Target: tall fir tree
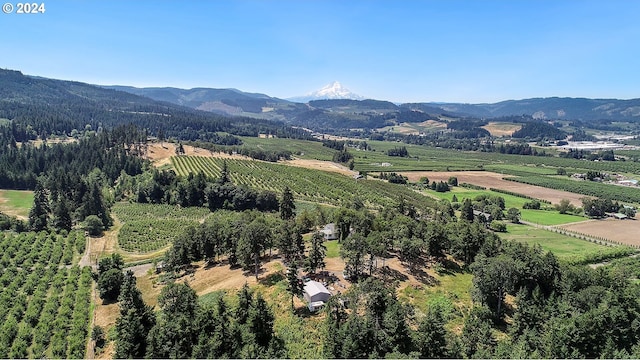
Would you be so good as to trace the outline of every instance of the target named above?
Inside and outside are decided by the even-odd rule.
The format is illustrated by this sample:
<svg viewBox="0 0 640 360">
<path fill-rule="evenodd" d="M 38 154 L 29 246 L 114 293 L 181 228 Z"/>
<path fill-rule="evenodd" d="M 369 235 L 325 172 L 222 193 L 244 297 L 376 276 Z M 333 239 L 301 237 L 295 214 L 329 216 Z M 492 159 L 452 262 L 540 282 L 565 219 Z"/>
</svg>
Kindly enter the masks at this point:
<svg viewBox="0 0 640 360">
<path fill-rule="evenodd" d="M 148 333 L 155 324 L 155 316 L 152 308 L 144 303 L 141 293 L 136 286 L 136 279 L 132 271 L 126 271 L 118 299 L 120 308 L 120 316 L 116 321 L 116 339 L 115 354 L 114 358 L 144 358 L 146 351 Z"/>
<path fill-rule="evenodd" d="M 280 215 L 281 219 L 285 220 L 289 220 L 294 218 L 295 214 L 295 207 L 293 194 L 287 185 L 284 189 L 282 196 L 282 199 L 280 203 Z"/>
<path fill-rule="evenodd" d="M 39 231 L 47 229 L 49 223 L 49 219 L 50 207 L 48 198 L 46 190 L 42 185 L 41 181 L 38 181 L 34 193 L 34 203 L 29 213 L 29 226 L 31 230 L 35 231 Z"/>
<path fill-rule="evenodd" d="M 298 277 L 298 265 L 296 261 L 292 261 L 289 265 L 287 271 L 288 269 L 287 280 L 287 290 L 291 295 L 291 309 L 294 310 L 294 296 L 300 296 L 304 293 L 304 288 L 301 281 Z"/>
<path fill-rule="evenodd" d="M 67 200 L 62 196 L 60 194 L 58 200 L 55 202 L 53 210 L 53 227 L 58 230 L 63 230 L 70 231 L 73 225 L 73 222 L 69 206 Z"/>
<path fill-rule="evenodd" d="M 318 269 L 323 269 L 326 265 L 324 261 L 326 254 L 326 247 L 324 244 L 324 238 L 322 234 L 316 231 L 312 236 L 311 241 L 311 247 L 307 258 L 305 262 L 305 267 L 307 271 L 314 272 Z"/>
</svg>

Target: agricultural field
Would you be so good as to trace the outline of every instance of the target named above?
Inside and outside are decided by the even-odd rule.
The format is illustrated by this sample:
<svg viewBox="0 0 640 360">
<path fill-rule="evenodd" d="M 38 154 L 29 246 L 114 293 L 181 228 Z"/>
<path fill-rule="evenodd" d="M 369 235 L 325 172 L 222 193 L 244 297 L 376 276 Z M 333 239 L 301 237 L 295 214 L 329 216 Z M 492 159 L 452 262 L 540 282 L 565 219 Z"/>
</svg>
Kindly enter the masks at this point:
<svg viewBox="0 0 640 360">
<path fill-rule="evenodd" d="M 389 126 L 381 128 L 377 131 L 384 132 L 388 131 L 403 134 L 411 134 L 416 135 L 422 133 L 426 133 L 446 129 L 446 123 L 440 122 L 433 120 L 429 120 L 419 123 L 402 123 L 397 125 Z"/>
<path fill-rule="evenodd" d="M 170 244 L 173 240 L 189 226 L 196 225 L 210 214 L 209 208 L 199 207 L 182 208 L 170 205 L 127 203 L 116 203 L 113 208 L 113 214 L 123 223 L 118 235 L 118 244 L 121 249 L 128 252 L 143 253 L 152 252 L 163 248 Z"/>
<path fill-rule="evenodd" d="M 336 151 L 330 148 L 323 146 L 321 142 L 301 140 L 273 138 L 268 139 L 264 138 L 246 137 L 241 137 L 244 146 L 255 148 L 256 147 L 265 151 L 290 151 L 297 158 L 323 160 L 331 161 Z"/>
<path fill-rule="evenodd" d="M 640 223 L 637 219 L 619 220 L 609 218 L 598 220 L 591 220 L 579 223 L 563 225 L 562 228 L 576 233 L 599 237 L 622 244 L 640 247 Z"/>
<path fill-rule="evenodd" d="M 507 224 L 507 232 L 499 234 L 502 239 L 523 242 L 532 245 L 540 245 L 544 250 L 553 252 L 558 258 L 563 259 L 578 256 L 583 256 L 592 253 L 607 250 L 606 246 L 597 244 L 559 233 L 540 228 L 537 228 L 522 224 Z"/>
<path fill-rule="evenodd" d="M 400 195 L 404 196 L 407 201 L 421 207 L 433 204 L 433 200 L 429 198 L 418 194 L 406 187 L 375 180 L 356 180 L 352 177 L 313 169 L 302 168 L 273 163 L 245 160 L 181 156 L 170 158 L 177 172 L 181 175 L 201 171 L 206 175 L 216 179 L 220 174 L 223 162 L 226 160 L 232 182 L 238 185 L 244 185 L 253 188 L 281 193 L 287 185 L 294 193 L 296 199 L 313 202 L 339 206 L 346 203 L 350 203 L 357 197 L 364 201 L 368 206 L 376 207 L 385 204 L 395 204 Z"/>
<path fill-rule="evenodd" d="M 27 218 L 30 210 L 33 205 L 33 191 L 11 190 L 0 190 L 0 211 L 8 215 L 15 216 L 23 219 Z"/>
<path fill-rule="evenodd" d="M 428 195 L 451 201 L 455 194 L 460 203 L 466 198 L 473 199 L 480 195 L 501 196 L 505 201 L 505 209 L 513 207 L 518 208 L 521 213 L 521 220 L 543 225 L 557 225 L 578 222 L 586 220 L 585 217 L 568 214 L 560 214 L 554 210 L 542 210 L 522 209 L 523 204 L 531 200 L 515 196 L 489 190 L 475 190 L 462 187 L 453 187 L 450 192 L 439 193 L 432 190 L 424 190 Z"/>
<path fill-rule="evenodd" d="M 0 296 L 0 358 L 84 358 L 88 339 L 92 280 L 90 267 L 81 268 L 71 265 L 80 252 L 84 251 L 85 237 L 79 232 L 72 232 L 67 236 L 44 232 L 15 234 L 6 232 L 0 234 L 0 251 L 3 255 L 0 261 L 0 283 L 2 287 Z"/>
<path fill-rule="evenodd" d="M 403 172 L 402 175 L 407 176 L 411 182 L 418 182 L 422 177 L 426 177 L 431 181 L 446 181 L 452 176 L 458 177 L 458 183 L 468 183 L 488 188 L 495 188 L 509 191 L 529 196 L 533 198 L 549 201 L 554 204 L 558 203 L 563 199 L 567 199 L 575 206 L 580 207 L 582 204 L 581 199 L 586 196 L 565 191 L 550 189 L 539 186 L 528 185 L 505 180 L 501 174 L 494 173 L 486 171 L 476 171 L 474 172 Z"/>
</svg>

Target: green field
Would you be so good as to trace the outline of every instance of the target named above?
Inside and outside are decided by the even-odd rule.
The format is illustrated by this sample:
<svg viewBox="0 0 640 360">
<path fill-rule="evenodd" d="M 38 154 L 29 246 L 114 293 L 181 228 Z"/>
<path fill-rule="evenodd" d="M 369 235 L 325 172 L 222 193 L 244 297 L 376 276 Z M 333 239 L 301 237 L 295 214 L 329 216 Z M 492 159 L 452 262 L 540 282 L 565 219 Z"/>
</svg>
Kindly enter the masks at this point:
<svg viewBox="0 0 640 360">
<path fill-rule="evenodd" d="M 501 196 L 505 201 L 505 208 L 508 209 L 512 207 L 518 208 L 521 213 L 521 220 L 542 225 L 557 225 L 575 222 L 584 221 L 585 217 L 566 214 L 560 214 L 556 211 L 552 210 L 540 210 L 522 209 L 523 204 L 532 200 L 488 190 L 477 190 L 460 187 L 453 187 L 450 192 L 440 193 L 430 190 L 425 190 L 428 195 L 451 201 L 454 193 L 460 203 L 466 198 L 473 199 L 480 195 Z M 542 204 L 544 207 L 546 204 Z"/>
<path fill-rule="evenodd" d="M 244 146 L 251 147 L 256 147 L 265 151 L 289 151 L 297 157 L 307 159 L 327 160 L 331 161 L 336 150 L 323 146 L 321 142 L 301 140 L 274 138 L 269 139 L 250 137 L 241 137 Z"/>
<path fill-rule="evenodd" d="M 5 212 L 8 214 L 27 217 L 31 208 L 33 205 L 33 191 L 9 190 L 0 190 L 0 211 Z"/>
<path fill-rule="evenodd" d="M 433 199 L 419 194 L 404 186 L 376 180 L 356 180 L 351 177 L 335 173 L 259 161 L 245 160 L 180 156 L 171 158 L 177 173 L 184 176 L 191 172 L 202 172 L 207 176 L 214 178 L 219 176 L 224 161 L 226 161 L 231 179 L 235 185 L 243 185 L 256 189 L 273 191 L 280 194 L 286 186 L 290 188 L 294 194 L 296 200 L 339 206 L 352 203 L 356 198 L 361 199 L 367 206 L 378 207 L 384 204 L 395 204 L 400 196 L 404 196 L 405 200 L 420 208 L 427 207 L 433 205 Z"/>
<path fill-rule="evenodd" d="M 124 223 L 118 234 L 118 244 L 124 251 L 144 253 L 158 250 L 168 245 L 189 226 L 196 225 L 202 220 L 211 214 L 208 208 L 198 207 L 181 208 L 176 206 L 155 204 L 121 203 L 116 203 L 113 207 L 113 214 Z"/>
<path fill-rule="evenodd" d="M 608 249 L 605 246 L 572 237 L 543 229 L 520 224 L 508 224 L 506 233 L 499 234 L 502 239 L 519 241 L 531 245 L 539 245 L 545 250 L 553 252 L 559 259 L 577 256 L 582 256 Z"/>
</svg>

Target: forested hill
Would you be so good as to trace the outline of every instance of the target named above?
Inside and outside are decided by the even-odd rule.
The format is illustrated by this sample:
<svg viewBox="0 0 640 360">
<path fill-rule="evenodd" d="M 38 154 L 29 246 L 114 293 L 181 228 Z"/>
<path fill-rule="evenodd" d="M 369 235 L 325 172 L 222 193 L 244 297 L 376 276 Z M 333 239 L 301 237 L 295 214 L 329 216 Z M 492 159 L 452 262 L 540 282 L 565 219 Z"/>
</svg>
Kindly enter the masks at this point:
<svg viewBox="0 0 640 360">
<path fill-rule="evenodd" d="M 421 105 L 438 108 L 442 110 L 453 114 L 471 116 L 481 118 L 490 118 L 517 115 L 527 115 L 543 119 L 560 119 L 590 121 L 607 120 L 640 121 L 640 99 L 621 100 L 617 99 L 599 99 L 550 97 L 552 98 L 536 98 L 517 100 L 509 100 L 496 103 L 486 104 L 440 103 L 426 103 Z"/>
<path fill-rule="evenodd" d="M 94 131 L 101 127 L 112 128 L 121 124 L 134 124 L 141 128 L 147 128 L 152 135 L 161 134 L 189 140 L 209 140 L 216 136 L 215 132 L 227 132 L 238 135 L 256 136 L 262 131 L 282 136 L 305 137 L 304 132 L 289 127 L 282 123 L 264 120 L 240 117 L 231 118 L 132 94 L 78 82 L 49 79 L 25 76 L 20 71 L 4 70 L 0 69 L 0 119 L 11 119 L 16 139 L 53 134 L 69 133 L 74 129 L 84 129 L 89 124 Z"/>
</svg>

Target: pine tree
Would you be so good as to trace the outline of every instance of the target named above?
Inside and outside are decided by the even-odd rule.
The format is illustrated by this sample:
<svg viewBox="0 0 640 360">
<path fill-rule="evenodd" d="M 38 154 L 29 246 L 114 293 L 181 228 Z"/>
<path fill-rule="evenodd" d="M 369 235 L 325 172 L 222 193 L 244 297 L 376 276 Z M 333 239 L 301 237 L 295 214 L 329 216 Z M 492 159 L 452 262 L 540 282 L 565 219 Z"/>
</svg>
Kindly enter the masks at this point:
<svg viewBox="0 0 640 360">
<path fill-rule="evenodd" d="M 469 200 L 468 198 L 464 200 L 462 205 L 460 219 L 469 221 L 473 221 L 474 217 L 473 208 L 470 198 Z"/>
<path fill-rule="evenodd" d="M 324 268 L 326 265 L 324 261 L 326 254 L 326 247 L 324 244 L 324 239 L 322 234 L 318 232 L 313 234 L 311 241 L 311 246 L 308 257 L 305 263 L 306 270 L 310 272 L 315 272 L 319 268 Z"/>
<path fill-rule="evenodd" d="M 152 308 L 144 303 L 142 296 L 136 285 L 136 280 L 132 271 L 126 271 L 118 299 L 120 303 L 120 316 L 116 321 L 116 349 L 114 358 L 142 358 L 145 356 L 147 341 L 147 335 L 155 323 L 155 317 Z"/>
<path fill-rule="evenodd" d="M 294 296 L 300 296 L 304 293 L 304 288 L 301 281 L 298 277 L 298 266 L 296 261 L 292 261 L 288 267 L 287 280 L 288 281 L 287 290 L 291 295 L 291 309 L 294 310 Z"/>
<path fill-rule="evenodd" d="M 443 358 L 447 356 L 446 337 L 447 332 L 444 326 L 446 324 L 441 310 L 437 308 L 429 308 L 426 315 L 419 324 L 417 332 L 415 334 L 414 342 L 420 354 L 420 358 L 428 358 L 432 359 L 437 358 Z"/>
<path fill-rule="evenodd" d="M 223 185 L 231 182 L 230 178 L 227 163 L 224 159 L 223 163 L 220 176 L 217 181 L 218 184 Z"/>
<path fill-rule="evenodd" d="M 48 225 L 50 209 L 49 201 L 47 195 L 46 191 L 43 187 L 40 180 L 38 181 L 34 192 L 34 204 L 29 213 L 29 227 L 34 231 L 39 231 L 47 229 Z"/>
<path fill-rule="evenodd" d="M 55 229 L 60 230 L 65 230 L 70 231 L 73 224 L 70 210 L 66 199 L 60 196 L 57 202 L 55 203 L 53 211 L 53 225 Z"/>
<path fill-rule="evenodd" d="M 280 217 L 284 220 L 288 220 L 292 219 L 295 215 L 295 209 L 294 198 L 292 192 L 287 185 L 284 189 L 281 202 L 280 203 Z"/>
</svg>

